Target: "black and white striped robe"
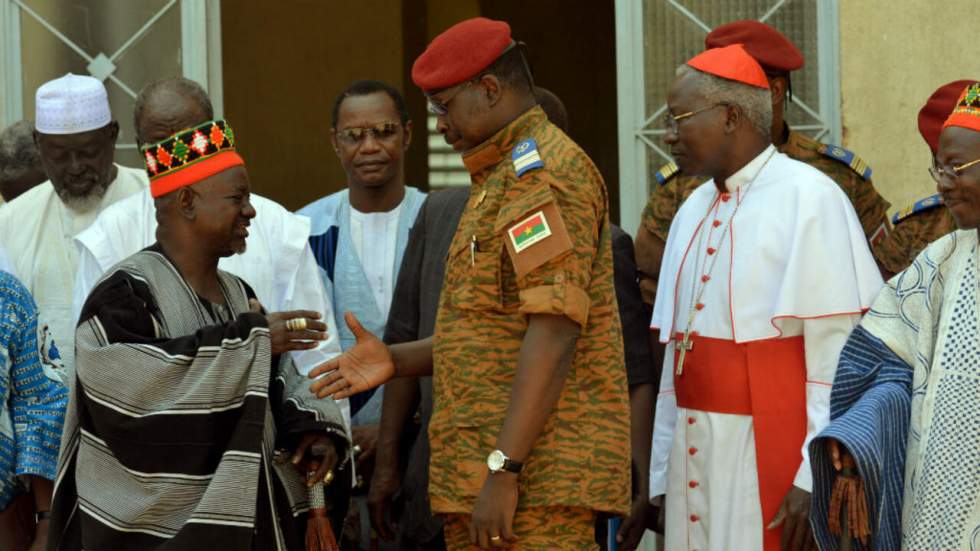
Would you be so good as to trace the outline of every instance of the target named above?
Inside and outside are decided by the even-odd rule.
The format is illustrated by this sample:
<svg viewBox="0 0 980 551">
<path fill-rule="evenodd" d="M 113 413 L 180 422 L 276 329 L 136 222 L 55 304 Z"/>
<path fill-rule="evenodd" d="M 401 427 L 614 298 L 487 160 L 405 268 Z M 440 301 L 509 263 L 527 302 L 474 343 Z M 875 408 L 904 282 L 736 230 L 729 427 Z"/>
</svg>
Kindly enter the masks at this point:
<svg viewBox="0 0 980 551">
<path fill-rule="evenodd" d="M 291 449 L 305 431 L 325 430 L 339 446 L 340 457 L 346 457 L 349 439 L 339 407 L 331 400 L 316 400 L 287 356 L 272 358 L 269 333 L 264 316 L 249 311 L 250 287 L 237 277 L 218 271 L 226 305 L 210 304 L 191 289 L 157 244 L 124 260 L 106 274 L 87 299 L 76 333 L 76 372 L 67 415 L 56 482 L 48 550 L 199 550 L 302 549 L 307 506 L 306 489 L 294 467 L 272 460 L 276 449 Z M 327 496 L 338 518 L 345 514 L 350 467 L 344 466 Z"/>
</svg>

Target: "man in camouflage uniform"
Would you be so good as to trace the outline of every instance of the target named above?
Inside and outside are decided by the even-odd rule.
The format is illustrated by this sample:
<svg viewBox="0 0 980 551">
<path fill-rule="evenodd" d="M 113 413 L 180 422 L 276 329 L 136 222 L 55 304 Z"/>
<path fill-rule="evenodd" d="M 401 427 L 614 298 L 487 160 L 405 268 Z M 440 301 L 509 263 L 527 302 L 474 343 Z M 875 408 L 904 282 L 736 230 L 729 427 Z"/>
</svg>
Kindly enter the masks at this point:
<svg viewBox="0 0 980 551">
<path fill-rule="evenodd" d="M 470 197 L 449 250 L 434 337 L 387 347 L 347 317 L 358 342 L 347 354 L 311 373 L 313 377 L 338 368 L 312 385 L 318 395 L 346 395 L 379 383 L 388 377 L 433 373 L 434 407 L 429 428 L 431 451 L 429 494 L 433 511 L 445 516 L 445 540 L 450 550 L 513 547 L 530 550 L 596 550 L 593 529 L 597 511 L 625 515 L 630 509 L 630 420 L 620 321 L 615 297 L 607 194 L 601 177 L 588 156 L 549 121 L 534 99 L 529 71 L 506 23 L 478 18 L 459 23 L 436 38 L 413 66 L 413 80 L 429 96 L 430 110 L 438 115 L 437 128 L 463 157 L 471 176 Z"/>
<path fill-rule="evenodd" d="M 823 144 L 789 128 L 785 121 L 784 115 L 790 89 L 790 72 L 803 67 L 804 59 L 796 46 L 774 28 L 758 21 L 744 20 L 722 25 L 708 34 L 705 40 L 706 49 L 741 43 L 749 54 L 762 66 L 768 77 L 773 102 L 772 141 L 783 154 L 819 169 L 837 183 L 848 197 L 855 209 L 872 249 L 885 238 L 890 229 L 886 212 L 890 205 L 875 189 L 871 181 L 871 169 L 855 154 L 840 147 Z M 644 301 L 652 304 L 655 294 L 661 259 L 672 220 L 683 202 L 705 179 L 681 175 L 675 163 L 670 162 L 656 173 L 657 184 L 642 215 L 642 222 L 637 234 L 636 252 Z"/>
<path fill-rule="evenodd" d="M 943 207 L 942 196 L 937 193 L 920 199 L 896 214 L 892 217 L 893 229 L 888 236 L 873 252 L 885 276 L 888 278 L 906 269 L 925 247 L 940 237 L 955 230 L 955 222 L 947 209 Z M 935 157 L 943 123 L 955 107 L 960 93 L 969 85 L 977 81 L 969 80 L 959 80 L 940 87 L 933 93 L 919 112 L 918 125 L 920 133 Z"/>
</svg>

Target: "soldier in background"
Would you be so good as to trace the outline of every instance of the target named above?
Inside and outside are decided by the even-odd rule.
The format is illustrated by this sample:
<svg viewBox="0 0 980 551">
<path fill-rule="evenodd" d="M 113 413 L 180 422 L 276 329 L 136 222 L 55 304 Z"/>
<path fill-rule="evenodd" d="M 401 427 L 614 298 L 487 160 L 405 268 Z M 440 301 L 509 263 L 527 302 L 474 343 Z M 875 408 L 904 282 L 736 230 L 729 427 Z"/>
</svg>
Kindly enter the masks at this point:
<svg viewBox="0 0 980 551">
<path fill-rule="evenodd" d="M 950 212 L 943 205 L 941 194 L 937 193 L 922 198 L 894 215 L 892 222 L 894 227 L 885 240 L 873 251 L 874 255 L 886 278 L 903 271 L 927 245 L 942 236 L 955 230 L 956 226 Z M 943 123 L 955 107 L 958 98 L 963 89 L 975 81 L 969 80 L 959 80 L 940 87 L 932 94 L 920 111 L 918 117 L 918 126 L 920 133 L 935 157 Z"/>
<path fill-rule="evenodd" d="M 47 180 L 38 149 L 33 138 L 33 124 L 23 119 L 11 125 L 0 132 L 0 194 L 5 202 L 9 202 L 25 192 Z"/>
<path fill-rule="evenodd" d="M 724 24 L 708 34 L 705 40 L 706 49 L 741 43 L 749 54 L 763 67 L 768 79 L 773 101 L 772 141 L 781 153 L 817 168 L 836 182 L 848 197 L 857 214 L 872 249 L 891 231 L 886 214 L 890 205 L 875 189 L 871 181 L 871 169 L 855 154 L 841 147 L 824 144 L 791 130 L 785 121 L 786 104 L 791 95 L 790 72 L 803 67 L 804 59 L 797 47 L 774 28 L 758 21 L 746 20 Z M 687 196 L 706 179 L 680 175 L 676 165 L 670 162 L 655 173 L 657 184 L 642 215 L 642 223 L 637 233 L 636 252 L 644 301 L 651 305 L 655 295 L 661 259 L 672 219 Z"/>
</svg>

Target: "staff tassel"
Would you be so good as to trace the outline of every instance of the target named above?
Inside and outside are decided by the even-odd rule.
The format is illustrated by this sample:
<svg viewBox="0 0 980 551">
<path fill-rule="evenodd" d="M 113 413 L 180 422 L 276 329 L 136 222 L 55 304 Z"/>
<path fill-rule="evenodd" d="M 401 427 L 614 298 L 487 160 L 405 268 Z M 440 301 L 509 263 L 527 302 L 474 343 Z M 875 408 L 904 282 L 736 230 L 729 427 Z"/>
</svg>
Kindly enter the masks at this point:
<svg viewBox="0 0 980 551">
<path fill-rule="evenodd" d="M 326 508 L 324 485 L 319 479 L 314 479 L 316 471 L 319 467 L 319 463 L 315 461 L 310 464 L 310 470 L 307 475 L 308 481 L 313 482 L 308 488 L 309 509 L 306 533 L 306 551 L 339 551 L 339 547 L 334 534 Z"/>
<path fill-rule="evenodd" d="M 856 539 L 865 547 L 870 536 L 869 519 L 866 496 L 862 479 L 857 475 L 855 462 L 851 456 L 845 454 L 842 460 L 843 468 L 836 478 L 830 501 L 828 523 L 831 534 L 840 536 L 841 551 L 849 551 L 852 547 L 853 540 Z"/>
</svg>

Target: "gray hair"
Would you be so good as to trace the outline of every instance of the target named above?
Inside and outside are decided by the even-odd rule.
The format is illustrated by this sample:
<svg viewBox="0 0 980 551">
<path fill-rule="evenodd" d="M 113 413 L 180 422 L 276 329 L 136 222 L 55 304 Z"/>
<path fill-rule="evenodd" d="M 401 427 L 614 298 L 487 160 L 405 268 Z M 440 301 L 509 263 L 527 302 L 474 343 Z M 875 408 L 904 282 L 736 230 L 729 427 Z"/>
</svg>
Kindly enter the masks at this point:
<svg viewBox="0 0 980 551">
<path fill-rule="evenodd" d="M 755 131 L 760 135 L 768 138 L 771 134 L 772 114 L 771 94 L 769 90 L 722 78 L 699 70 L 685 64 L 678 67 L 676 73 L 677 77 L 691 74 L 697 76 L 696 89 L 701 95 L 718 103 L 722 103 L 738 106 Z"/>
<path fill-rule="evenodd" d="M 139 92 L 134 104 L 134 122 L 135 134 L 138 140 L 143 140 L 139 134 L 141 122 L 146 105 L 157 94 L 167 92 L 188 97 L 203 111 L 208 119 L 214 119 L 214 111 L 212 102 L 206 90 L 197 82 L 183 77 L 175 77 L 157 80 L 146 84 Z"/>
<path fill-rule="evenodd" d="M 43 171 L 40 155 L 33 139 L 33 124 L 25 120 L 21 120 L 0 131 L 0 182 L 6 182 L 18 177 L 25 172 L 35 169 Z"/>
</svg>

